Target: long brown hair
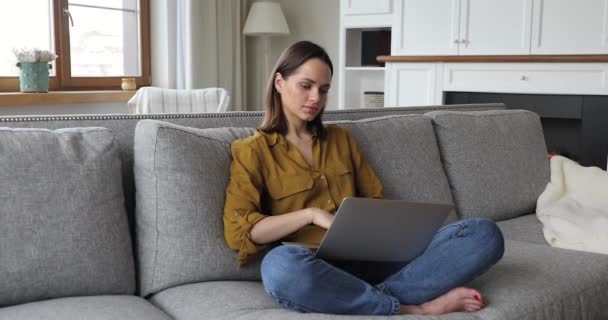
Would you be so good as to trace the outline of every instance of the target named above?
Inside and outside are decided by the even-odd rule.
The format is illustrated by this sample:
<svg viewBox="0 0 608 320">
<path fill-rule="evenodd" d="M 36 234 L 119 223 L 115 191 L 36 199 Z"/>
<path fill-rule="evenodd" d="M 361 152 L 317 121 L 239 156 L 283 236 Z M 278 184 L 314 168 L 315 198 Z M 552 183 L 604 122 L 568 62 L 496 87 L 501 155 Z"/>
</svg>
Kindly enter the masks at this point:
<svg viewBox="0 0 608 320">
<path fill-rule="evenodd" d="M 286 79 L 298 69 L 301 65 L 314 58 L 318 58 L 330 68 L 331 75 L 333 76 L 333 65 L 326 51 L 318 45 L 309 41 L 301 41 L 292 45 L 283 51 L 276 64 L 266 86 L 265 103 L 265 113 L 263 121 L 259 129 L 267 133 L 278 132 L 282 134 L 287 134 L 287 120 L 284 114 L 281 97 L 274 84 L 277 73 Z M 323 105 L 318 115 L 312 120 L 307 123 L 308 129 L 315 135 L 320 138 L 325 138 L 325 130 L 322 123 L 322 115 L 326 106 Z"/>
</svg>

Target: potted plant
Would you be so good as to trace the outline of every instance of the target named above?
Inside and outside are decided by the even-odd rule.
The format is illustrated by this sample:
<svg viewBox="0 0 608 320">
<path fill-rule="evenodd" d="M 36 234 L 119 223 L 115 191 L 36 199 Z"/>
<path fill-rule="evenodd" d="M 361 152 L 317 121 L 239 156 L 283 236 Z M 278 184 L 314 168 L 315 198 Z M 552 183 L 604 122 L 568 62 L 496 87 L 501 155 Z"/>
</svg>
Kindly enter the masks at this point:
<svg viewBox="0 0 608 320">
<path fill-rule="evenodd" d="M 47 50 L 42 50 L 34 48 L 31 49 L 26 48 L 14 49 L 13 50 L 18 62 L 16 66 L 20 68 L 20 73 L 19 77 L 20 83 L 20 92 L 48 92 L 49 69 L 53 68 L 50 63 L 58 57 L 55 53 Z"/>
</svg>

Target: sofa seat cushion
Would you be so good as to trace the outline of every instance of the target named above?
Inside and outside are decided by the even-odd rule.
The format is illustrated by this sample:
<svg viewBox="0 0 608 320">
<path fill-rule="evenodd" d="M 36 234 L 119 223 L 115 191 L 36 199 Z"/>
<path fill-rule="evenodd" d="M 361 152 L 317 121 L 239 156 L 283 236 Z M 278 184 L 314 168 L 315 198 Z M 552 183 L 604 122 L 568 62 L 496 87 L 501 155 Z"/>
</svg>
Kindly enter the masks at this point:
<svg viewBox="0 0 608 320">
<path fill-rule="evenodd" d="M 608 319 L 608 305 L 605 301 L 605 294 L 608 289 L 608 255 L 562 249 L 520 241 L 506 240 L 506 252 L 502 260 L 485 274 L 472 282 L 471 286 L 480 290 L 487 299 L 488 307 L 476 314 L 482 319 L 535 319 L 542 320 Z"/>
<path fill-rule="evenodd" d="M 228 281 L 219 281 L 187 285 L 176 287 L 159 292 L 150 298 L 151 302 L 176 320 L 201 320 L 205 319 L 224 320 L 255 320 L 259 319 L 270 320 L 336 320 L 347 319 L 370 320 L 388 319 L 411 320 L 435 319 L 450 320 L 473 320 L 478 318 L 472 314 L 455 313 L 437 318 L 407 315 L 408 316 L 348 316 L 312 313 L 304 314 L 285 309 L 275 303 L 265 292 L 261 282 L 255 281 L 250 282 Z"/>
<path fill-rule="evenodd" d="M 501 320 L 544 319 L 549 320 L 608 319 L 608 305 L 604 303 L 605 293 L 608 288 L 608 255 L 604 255 L 560 249 L 518 241 L 507 240 L 505 255 L 502 260 L 485 274 L 469 285 L 481 291 L 489 304 L 487 308 L 477 313 L 456 313 L 435 317 L 400 316 L 390 317 L 390 319 L 490 319 Z M 181 320 L 208 319 L 278 319 L 345 319 L 349 317 L 320 314 L 302 314 L 283 309 L 273 302 L 266 294 L 260 282 L 243 282 L 217 281 L 180 286 L 162 291 L 151 297 L 150 301 L 175 319 Z M 389 317 L 370 317 L 357 317 L 357 319 L 388 319 Z"/>
<path fill-rule="evenodd" d="M 543 235 L 542 223 L 537 218 L 536 214 L 529 214 L 523 216 L 511 219 L 500 221 L 497 224 L 501 230 L 505 239 L 548 245 Z"/>
<path fill-rule="evenodd" d="M 0 308 L 0 320 L 38 320 L 42 319 L 47 320 L 68 320 L 72 319 L 103 320 L 112 320 L 116 319 L 127 320 L 138 320 L 142 319 L 151 320 L 168 320 L 172 319 L 147 301 L 139 297 L 133 296 L 96 296 L 84 297 L 64 298 L 28 303 L 10 307 Z"/>
<path fill-rule="evenodd" d="M 0 307 L 47 299 L 84 295 L 131 294 L 135 293 L 135 269 L 124 199 L 119 151 L 113 132 L 105 128 L 92 127 L 51 130 L 43 129 L 18 129 L 0 128 Z"/>
<path fill-rule="evenodd" d="M 501 110 L 497 111 L 465 112 L 438 111 L 425 114 L 432 118 L 446 174 L 448 178 L 458 213 L 464 218 L 475 217 L 483 217 L 497 221 L 514 218 L 535 211 L 536 201 L 545 188 L 550 179 L 549 164 L 541 123 L 538 115 L 525 110 Z"/>
</svg>

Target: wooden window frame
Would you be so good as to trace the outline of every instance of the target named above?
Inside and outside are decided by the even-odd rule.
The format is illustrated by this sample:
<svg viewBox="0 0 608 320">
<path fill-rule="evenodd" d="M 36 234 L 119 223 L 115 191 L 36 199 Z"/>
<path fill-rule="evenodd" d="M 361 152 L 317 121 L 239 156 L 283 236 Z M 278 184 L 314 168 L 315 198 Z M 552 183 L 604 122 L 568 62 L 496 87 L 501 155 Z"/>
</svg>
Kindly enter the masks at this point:
<svg viewBox="0 0 608 320">
<path fill-rule="evenodd" d="M 63 14 L 63 8 L 68 8 L 68 0 L 53 0 L 53 25 L 55 50 L 59 57 L 55 62 L 55 75 L 50 77 L 49 82 L 49 90 L 54 91 L 97 90 L 120 90 L 121 80 L 124 77 L 71 77 L 69 30 L 69 18 Z M 151 81 L 151 73 L 150 34 L 150 0 L 139 0 L 140 16 L 139 22 L 141 45 L 141 76 L 135 77 L 137 86 L 138 87 L 150 85 Z M 0 77 L 0 92 L 16 92 L 20 91 L 18 77 Z"/>
</svg>

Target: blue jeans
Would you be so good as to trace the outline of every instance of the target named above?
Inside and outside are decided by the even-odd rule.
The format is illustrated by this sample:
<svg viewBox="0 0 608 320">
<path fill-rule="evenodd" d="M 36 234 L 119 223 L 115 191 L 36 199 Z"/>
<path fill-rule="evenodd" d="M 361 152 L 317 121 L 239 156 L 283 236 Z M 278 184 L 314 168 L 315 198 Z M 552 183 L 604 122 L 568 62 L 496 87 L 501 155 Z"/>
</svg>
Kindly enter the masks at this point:
<svg viewBox="0 0 608 320">
<path fill-rule="evenodd" d="M 483 273 L 500 260 L 504 252 L 504 240 L 501 232 L 493 221 L 485 219 L 466 219 L 448 225 L 439 230 L 423 254 L 408 263 L 393 263 L 350 261 L 328 261 L 317 258 L 311 250 L 300 246 L 285 245 L 274 248 L 263 259 L 261 269 L 262 280 L 267 293 L 282 306 L 296 311 L 338 314 L 387 315 L 398 314 L 400 305 L 418 305 L 433 299 L 456 287 L 464 285 Z"/>
</svg>

